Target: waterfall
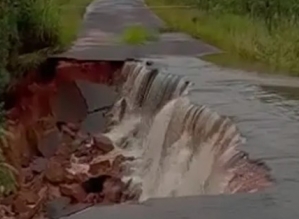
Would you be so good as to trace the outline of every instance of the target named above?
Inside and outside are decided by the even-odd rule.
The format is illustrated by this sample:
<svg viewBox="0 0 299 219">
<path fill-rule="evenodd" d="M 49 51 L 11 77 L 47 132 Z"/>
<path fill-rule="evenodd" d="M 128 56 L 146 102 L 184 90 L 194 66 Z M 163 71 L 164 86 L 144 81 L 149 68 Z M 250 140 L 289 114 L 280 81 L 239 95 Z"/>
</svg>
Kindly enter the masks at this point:
<svg viewBox="0 0 299 219">
<path fill-rule="evenodd" d="M 129 170 L 126 176 L 135 179 L 137 183 L 141 183 L 142 192 L 140 200 L 145 200 L 152 197 L 168 197 L 207 194 L 227 194 L 241 192 L 253 192 L 261 190 L 269 186 L 271 182 L 268 168 L 261 162 L 249 159 L 248 155 L 237 148 L 245 142 L 235 125 L 227 118 L 212 111 L 206 106 L 195 105 L 188 99 L 188 90 L 192 84 L 178 76 L 162 72 L 149 66 L 142 62 L 132 62 L 125 63 L 121 73 L 126 79 L 122 87 L 121 98 L 112 111 L 115 121 L 110 130 L 107 134 L 124 153 L 136 157 L 136 161 L 126 164 Z"/>
</svg>

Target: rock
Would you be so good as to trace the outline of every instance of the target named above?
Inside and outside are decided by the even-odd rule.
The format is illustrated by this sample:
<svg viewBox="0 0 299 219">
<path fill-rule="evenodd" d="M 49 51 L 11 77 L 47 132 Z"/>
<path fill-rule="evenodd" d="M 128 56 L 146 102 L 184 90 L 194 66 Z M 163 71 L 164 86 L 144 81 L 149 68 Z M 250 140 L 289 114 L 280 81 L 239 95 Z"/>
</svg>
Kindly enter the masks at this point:
<svg viewBox="0 0 299 219">
<path fill-rule="evenodd" d="M 38 145 L 38 149 L 41 154 L 46 158 L 49 158 L 53 156 L 56 152 L 60 143 L 61 138 L 57 129 L 55 129 L 45 134 L 40 141 Z"/>
<path fill-rule="evenodd" d="M 105 153 L 109 153 L 110 152 L 114 149 L 113 142 L 107 137 L 101 134 L 98 134 L 98 135 L 94 137 L 94 146 L 98 148 Z"/>
<path fill-rule="evenodd" d="M 66 196 L 70 197 L 74 199 L 78 202 L 84 202 L 85 199 L 87 195 L 83 188 L 78 184 L 63 184 L 65 185 L 61 185 L 60 188 L 61 194 L 65 195 Z"/>
<path fill-rule="evenodd" d="M 85 201 L 87 203 L 95 204 L 98 203 L 102 202 L 102 198 L 100 194 L 96 193 L 89 193 L 86 198 Z"/>
<path fill-rule="evenodd" d="M 21 182 L 22 184 L 26 184 L 33 180 L 34 176 L 34 175 L 31 168 L 30 167 L 28 168 L 22 168 L 21 170 L 21 174 L 20 174 L 22 178 L 21 177 Z"/>
<path fill-rule="evenodd" d="M 71 175 L 76 176 L 81 174 L 85 175 L 88 175 L 89 170 L 90 166 L 87 164 L 71 163 L 71 166 L 65 170 Z"/>
<path fill-rule="evenodd" d="M 2 205 L 7 206 L 11 206 L 13 203 L 16 197 L 16 195 L 14 194 L 11 195 L 6 197 L 1 197 L 0 200 L 1 205 L 0 203 L 0 210 Z"/>
<path fill-rule="evenodd" d="M 72 131 L 77 132 L 78 132 L 80 128 L 80 124 L 78 123 L 68 123 L 66 124 Z"/>
<path fill-rule="evenodd" d="M 39 157 L 35 159 L 30 165 L 31 170 L 37 173 L 40 173 L 45 171 L 47 167 L 48 160 L 44 158 L 40 157 Z"/>
<path fill-rule="evenodd" d="M 48 197 L 46 197 L 50 200 L 54 200 L 62 196 L 60 190 L 59 186 L 55 186 L 51 184 L 46 185 L 48 186 Z"/>
<path fill-rule="evenodd" d="M 12 210 L 11 206 L 2 205 L 2 203 L 1 201 L 0 208 L 0 213 L 1 219 L 13 219 L 16 217 L 12 216 L 15 214 L 12 211 Z"/>
<path fill-rule="evenodd" d="M 60 127 L 61 131 L 64 133 L 69 135 L 70 137 L 75 138 L 76 134 L 77 133 L 68 126 L 66 125 L 68 124 L 62 124 Z"/>
<path fill-rule="evenodd" d="M 65 177 L 65 171 L 60 162 L 57 161 L 53 159 L 51 160 L 50 160 L 47 166 L 47 168 L 45 172 L 45 176 L 48 181 L 52 183 L 59 183 L 63 181 Z"/>
<path fill-rule="evenodd" d="M 61 144 L 56 153 L 56 157 L 59 157 L 61 159 L 68 159 L 73 150 L 72 147 L 71 147 L 67 144 Z"/>
<path fill-rule="evenodd" d="M 19 196 L 23 198 L 20 198 L 26 202 L 26 204 L 33 204 L 37 203 L 37 202 L 39 199 L 40 198 L 38 194 L 33 191 L 25 190 L 21 191 L 20 190 Z"/>
<path fill-rule="evenodd" d="M 132 157 L 126 157 L 122 155 L 119 155 L 113 160 L 112 165 L 112 170 L 114 174 L 119 175 L 121 172 L 122 174 L 122 166 L 123 162 L 128 161 L 132 161 L 136 158 Z"/>
<path fill-rule="evenodd" d="M 123 182 L 119 179 L 114 177 L 111 177 L 104 182 L 103 186 L 103 190 L 102 194 L 104 195 L 104 202 L 113 203 L 120 203 L 125 186 Z"/>
<path fill-rule="evenodd" d="M 97 176 L 105 174 L 107 174 L 111 168 L 111 166 L 110 161 L 106 160 L 108 161 L 102 161 L 98 163 L 94 163 L 90 165 L 89 173 L 93 175 L 93 176 Z"/>
<path fill-rule="evenodd" d="M 24 197 L 20 196 L 18 196 L 14 201 L 13 206 L 14 212 L 21 213 L 23 213 L 29 211 L 30 209 L 26 204 L 26 200 L 25 202 Z"/>
</svg>

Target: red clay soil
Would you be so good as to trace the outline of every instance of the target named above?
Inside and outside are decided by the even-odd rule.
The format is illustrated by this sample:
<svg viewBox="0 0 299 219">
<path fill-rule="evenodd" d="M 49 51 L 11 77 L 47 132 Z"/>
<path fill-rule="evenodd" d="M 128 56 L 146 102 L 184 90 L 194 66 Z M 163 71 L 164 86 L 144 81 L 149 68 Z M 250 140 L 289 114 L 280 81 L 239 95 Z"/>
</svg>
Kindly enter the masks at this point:
<svg viewBox="0 0 299 219">
<path fill-rule="evenodd" d="M 0 219 L 16 218 L 18 219 L 47 218 L 46 213 L 51 214 L 46 208 L 47 204 L 62 197 L 66 198 L 68 203 L 72 204 L 81 203 L 117 203 L 136 198 L 135 194 L 129 194 L 127 190 L 128 186 L 121 181 L 121 163 L 127 159 L 118 153 L 109 139 L 100 133 L 96 136 L 91 136 L 87 133 L 82 133 L 79 129 L 79 124 L 57 121 L 51 105 L 57 94 L 58 87 L 72 81 L 81 80 L 111 85 L 119 81 L 117 71 L 120 67 L 106 62 L 99 63 L 91 62 L 79 63 L 74 61 L 70 62 L 60 62 L 56 68 L 55 78 L 47 83 L 38 83 L 39 72 L 32 72 L 16 85 L 13 93 L 14 105 L 7 113 L 7 130 L 13 134 L 11 138 L 7 137 L 8 145 L 4 152 L 5 159 L 15 170 L 18 187 L 18 191 L 0 200 Z M 45 136 L 50 136 L 44 145 Z"/>
</svg>

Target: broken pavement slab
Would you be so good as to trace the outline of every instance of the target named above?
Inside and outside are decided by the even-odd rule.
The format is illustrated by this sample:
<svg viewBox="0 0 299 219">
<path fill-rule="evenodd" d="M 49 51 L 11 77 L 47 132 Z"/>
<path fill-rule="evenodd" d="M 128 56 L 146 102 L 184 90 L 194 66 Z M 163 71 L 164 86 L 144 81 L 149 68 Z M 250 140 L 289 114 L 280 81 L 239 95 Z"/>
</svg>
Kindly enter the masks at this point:
<svg viewBox="0 0 299 219">
<path fill-rule="evenodd" d="M 113 87 L 102 84 L 90 82 L 88 81 L 76 80 L 76 84 L 80 90 L 82 95 L 86 101 L 88 112 L 90 112 L 100 108 L 107 107 L 111 107 L 115 102 L 117 97 L 117 93 L 114 91 Z"/>
<path fill-rule="evenodd" d="M 104 115 L 107 110 L 112 107 L 117 98 L 117 94 L 112 87 L 108 87 L 107 85 L 88 82 L 86 81 L 75 81 L 80 90 L 86 102 L 89 113 L 83 121 L 81 126 L 81 130 L 88 133 L 93 134 L 97 134 L 97 133 L 105 131 L 106 125 L 106 119 Z"/>
<path fill-rule="evenodd" d="M 81 125 L 80 130 L 84 132 L 89 133 L 92 135 L 96 134 L 100 132 L 105 131 L 106 125 L 106 118 L 104 117 L 102 112 L 98 112 L 96 113 L 88 114 L 86 118 L 82 121 Z"/>
<path fill-rule="evenodd" d="M 62 84 L 64 85 L 59 86 L 58 91 L 56 97 L 53 101 L 52 103 L 52 107 L 56 120 L 64 122 L 77 123 L 85 119 L 86 118 L 88 109 L 87 108 L 86 102 L 79 89 L 75 82 L 69 82 L 66 84 Z"/>
</svg>

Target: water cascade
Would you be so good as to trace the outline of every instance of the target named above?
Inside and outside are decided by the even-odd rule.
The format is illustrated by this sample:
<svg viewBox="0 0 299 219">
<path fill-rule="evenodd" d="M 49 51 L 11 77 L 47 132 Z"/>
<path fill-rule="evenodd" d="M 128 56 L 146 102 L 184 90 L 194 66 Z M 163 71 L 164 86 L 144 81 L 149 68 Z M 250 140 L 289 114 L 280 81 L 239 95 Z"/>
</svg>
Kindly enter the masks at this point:
<svg viewBox="0 0 299 219">
<path fill-rule="evenodd" d="M 170 197 L 207 194 L 227 194 L 243 192 L 254 192 L 259 191 L 271 185 L 269 170 L 262 162 L 250 159 L 247 154 L 238 149 L 244 140 L 231 120 L 212 111 L 206 106 L 195 105 L 188 99 L 188 92 L 192 84 L 178 76 L 162 72 L 143 62 L 131 61 L 124 64 L 121 74 L 125 79 L 122 85 L 119 99 L 111 111 L 111 125 L 107 134 L 125 155 L 134 156 L 136 160 L 125 163 L 126 171 L 126 177 L 133 180 L 135 185 L 140 184 L 142 192 L 140 201 L 153 197 Z"/>
</svg>

